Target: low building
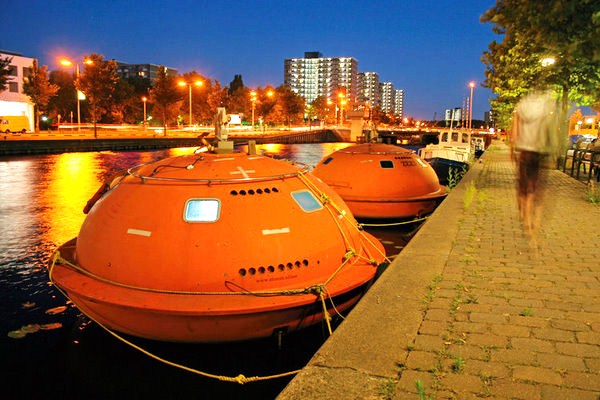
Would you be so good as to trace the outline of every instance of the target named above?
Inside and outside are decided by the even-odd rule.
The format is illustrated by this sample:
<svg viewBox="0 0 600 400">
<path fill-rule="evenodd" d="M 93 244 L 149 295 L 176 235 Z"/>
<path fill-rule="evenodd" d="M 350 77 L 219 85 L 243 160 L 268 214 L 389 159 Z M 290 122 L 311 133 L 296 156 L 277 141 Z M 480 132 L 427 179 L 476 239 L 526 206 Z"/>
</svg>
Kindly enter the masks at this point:
<svg viewBox="0 0 600 400">
<path fill-rule="evenodd" d="M 34 106 L 30 99 L 23 91 L 23 84 L 24 78 L 30 76 L 34 59 L 35 58 L 25 57 L 22 54 L 4 51 L 0 51 L 0 59 L 10 59 L 9 67 L 10 71 L 7 83 L 6 89 L 0 92 L 0 116 L 25 116 L 29 119 L 30 131 L 34 131 Z"/>
</svg>

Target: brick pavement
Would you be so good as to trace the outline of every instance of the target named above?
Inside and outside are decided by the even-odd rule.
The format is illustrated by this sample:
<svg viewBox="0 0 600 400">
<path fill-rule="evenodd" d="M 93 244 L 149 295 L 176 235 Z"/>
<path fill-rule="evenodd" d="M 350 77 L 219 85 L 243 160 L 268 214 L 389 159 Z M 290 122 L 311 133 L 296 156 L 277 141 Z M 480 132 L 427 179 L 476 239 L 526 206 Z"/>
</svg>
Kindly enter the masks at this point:
<svg viewBox="0 0 600 400">
<path fill-rule="evenodd" d="M 542 217 L 536 243 L 524 233 L 518 217 L 515 189 L 515 169 L 506 146 L 498 141 L 488 149 L 480 162 L 476 163 L 345 321 L 305 368 L 280 395 L 279 399 L 330 399 L 475 399 L 479 398 L 539 400 L 600 399 L 600 206 L 594 205 L 585 198 L 586 185 L 557 170 L 549 171 L 540 208 Z"/>
</svg>

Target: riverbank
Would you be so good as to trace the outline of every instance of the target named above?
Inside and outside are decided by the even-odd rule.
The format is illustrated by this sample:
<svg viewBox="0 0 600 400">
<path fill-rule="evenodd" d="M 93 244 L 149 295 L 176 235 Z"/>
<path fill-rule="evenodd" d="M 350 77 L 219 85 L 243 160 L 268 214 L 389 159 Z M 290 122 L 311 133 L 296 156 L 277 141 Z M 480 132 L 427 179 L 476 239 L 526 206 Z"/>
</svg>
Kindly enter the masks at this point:
<svg viewBox="0 0 600 400">
<path fill-rule="evenodd" d="M 154 136 L 144 135 L 140 137 L 134 137 L 141 134 L 137 132 L 101 133 L 95 138 L 91 132 L 83 132 L 79 134 L 55 136 L 30 134 L 24 135 L 3 135 L 0 139 L 0 156 L 10 156 L 44 154 L 56 154 L 70 152 L 109 151 L 141 151 L 182 147 L 202 147 L 201 133 L 182 135 L 178 133 L 171 136 Z M 348 139 L 338 130 L 321 129 L 305 131 L 283 131 L 235 133 L 229 135 L 229 139 L 233 141 L 235 145 L 246 145 L 251 140 L 258 144 L 271 143 L 297 144 L 302 143 L 342 142 Z M 209 142 L 215 141 L 212 133 L 206 137 Z"/>
<path fill-rule="evenodd" d="M 561 399 L 596 400 L 600 394 L 600 234 L 596 226 L 600 218 L 600 208 L 585 199 L 585 184 L 557 170 L 549 171 L 546 193 L 539 207 L 544 212 L 535 246 L 524 233 L 519 220 L 515 191 L 515 168 L 506 145 L 496 141 L 473 166 L 328 340 L 279 396 L 278 400 L 347 398 L 360 399 L 477 398 L 542 400 Z"/>
</svg>

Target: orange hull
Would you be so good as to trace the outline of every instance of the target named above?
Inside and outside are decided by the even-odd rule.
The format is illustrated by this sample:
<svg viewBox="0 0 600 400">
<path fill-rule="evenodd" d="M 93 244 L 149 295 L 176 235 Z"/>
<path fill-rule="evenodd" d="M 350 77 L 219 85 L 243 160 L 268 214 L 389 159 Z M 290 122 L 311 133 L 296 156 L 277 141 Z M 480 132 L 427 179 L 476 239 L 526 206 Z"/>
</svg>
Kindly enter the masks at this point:
<svg viewBox="0 0 600 400">
<path fill-rule="evenodd" d="M 356 218 L 402 218 L 426 215 L 432 212 L 447 193 L 446 188 L 440 185 L 436 174 L 429 164 L 410 151 L 393 145 L 370 143 L 347 147 L 334 153 L 320 161 L 312 173 L 335 190 L 346 203 Z"/>
<path fill-rule="evenodd" d="M 339 312 L 344 311 L 355 303 L 373 280 L 379 263 L 385 259 L 382 245 L 371 236 L 356 229 L 356 223 L 344 202 L 327 186 L 290 164 L 260 156 L 203 154 L 175 158 L 132 169 L 124 179 L 115 183 L 90 210 L 77 239 L 59 249 L 61 257 L 51 270 L 51 279 L 89 317 L 114 330 L 150 339 L 189 342 L 217 342 L 241 340 L 270 336 L 275 330 L 292 331 L 320 322 L 324 316 L 320 292 L 329 308 L 332 301 Z"/>
</svg>

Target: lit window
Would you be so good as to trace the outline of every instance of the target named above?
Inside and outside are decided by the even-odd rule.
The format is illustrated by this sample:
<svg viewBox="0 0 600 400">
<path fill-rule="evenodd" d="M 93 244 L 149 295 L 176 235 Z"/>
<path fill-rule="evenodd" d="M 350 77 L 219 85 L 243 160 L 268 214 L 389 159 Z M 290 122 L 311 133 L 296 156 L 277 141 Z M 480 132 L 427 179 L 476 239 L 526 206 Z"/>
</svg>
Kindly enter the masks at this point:
<svg viewBox="0 0 600 400">
<path fill-rule="evenodd" d="M 219 219 L 220 211 L 220 201 L 216 199 L 191 199 L 186 202 L 184 213 L 184 220 L 187 222 L 214 222 Z"/>
<path fill-rule="evenodd" d="M 302 190 L 300 191 L 292 192 L 291 194 L 293 198 L 300 207 L 306 212 L 310 212 L 322 209 L 322 204 L 318 200 L 313 194 L 313 193 L 308 190 Z"/>
</svg>

